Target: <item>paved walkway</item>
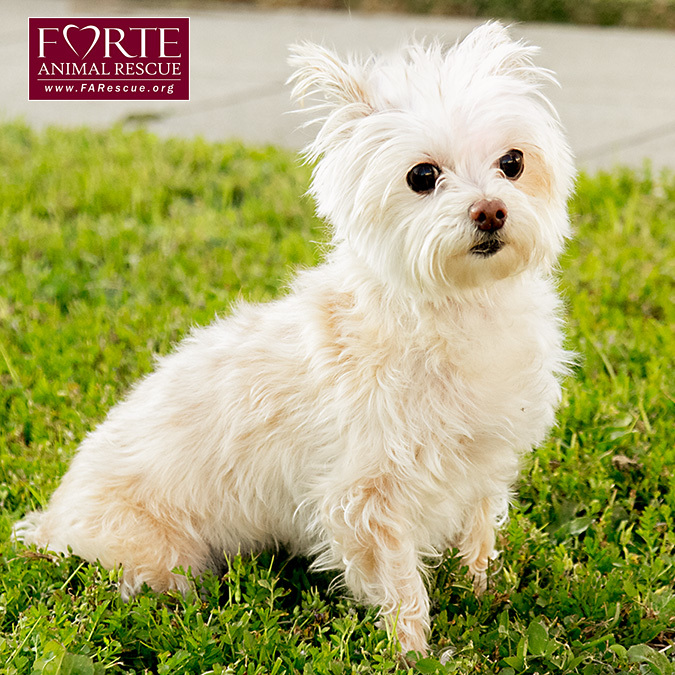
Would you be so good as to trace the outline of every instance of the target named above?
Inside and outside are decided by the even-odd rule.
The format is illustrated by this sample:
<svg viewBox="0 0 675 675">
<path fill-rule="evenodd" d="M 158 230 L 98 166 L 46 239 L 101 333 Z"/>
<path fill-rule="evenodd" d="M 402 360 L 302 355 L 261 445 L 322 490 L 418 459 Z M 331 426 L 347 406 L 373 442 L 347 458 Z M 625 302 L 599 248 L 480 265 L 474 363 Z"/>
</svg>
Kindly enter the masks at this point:
<svg viewBox="0 0 675 675">
<path fill-rule="evenodd" d="M 308 137 L 296 128 L 302 119 L 286 113 L 290 110 L 289 90 L 284 83 L 290 71 L 286 63 L 287 45 L 303 38 L 327 43 L 342 52 L 390 49 L 414 32 L 419 36 L 438 36 L 449 43 L 466 34 L 477 22 L 464 19 L 301 10 L 258 11 L 241 6 L 186 2 L 184 10 L 174 1 L 164 11 L 159 3 L 140 0 L 101 0 L 95 4 L 83 0 L 9 0 L 0 7 L 0 115 L 9 118 L 20 116 L 37 128 L 49 124 L 106 126 L 120 121 L 132 126 L 142 120 L 147 128 L 161 135 L 199 135 L 215 141 L 236 137 L 252 143 L 276 143 L 298 149 Z M 523 24 L 515 27 L 512 33 L 542 47 L 539 63 L 556 71 L 562 87 L 548 92 L 560 113 L 580 166 L 590 169 L 611 168 L 616 162 L 640 167 L 648 157 L 656 167 L 675 167 L 675 32 Z M 27 18 L 43 16 L 191 16 L 191 100 L 187 102 L 33 102 L 27 101 Z"/>
</svg>

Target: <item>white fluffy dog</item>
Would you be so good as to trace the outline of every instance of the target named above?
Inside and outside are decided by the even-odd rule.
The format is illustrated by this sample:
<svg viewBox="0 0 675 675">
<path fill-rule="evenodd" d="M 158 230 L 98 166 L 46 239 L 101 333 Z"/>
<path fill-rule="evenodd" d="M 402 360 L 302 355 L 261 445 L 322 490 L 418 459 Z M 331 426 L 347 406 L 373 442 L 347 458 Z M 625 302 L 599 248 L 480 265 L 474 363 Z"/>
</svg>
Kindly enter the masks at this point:
<svg viewBox="0 0 675 675">
<path fill-rule="evenodd" d="M 392 57 L 343 61 L 323 47 L 307 44 L 294 48 L 294 95 L 320 101 L 322 127 L 307 153 L 316 163 L 311 190 L 321 215 L 332 225 L 332 248 L 322 266 L 300 273 L 287 296 L 265 305 L 240 304 L 231 316 L 192 333 L 85 439 L 46 511 L 29 515 L 15 530 L 24 542 L 123 568 L 122 594 L 129 597 L 146 583 L 154 589 L 184 588 L 186 578 L 171 571 L 178 566 L 199 573 L 227 555 L 278 546 L 313 557 L 315 569 L 340 571 L 356 599 L 378 606 L 405 650 L 426 651 L 430 604 L 423 580 L 424 559 L 455 545 L 480 588 L 495 547 L 495 528 L 504 521 L 520 460 L 551 428 L 568 357 L 563 348 L 558 300 L 551 274 L 569 229 L 566 202 L 574 178 L 570 154 L 556 118 L 539 87 L 552 76 L 530 61 L 536 49 L 511 40 L 502 26 L 488 22 L 451 49 L 414 43 Z"/>
</svg>

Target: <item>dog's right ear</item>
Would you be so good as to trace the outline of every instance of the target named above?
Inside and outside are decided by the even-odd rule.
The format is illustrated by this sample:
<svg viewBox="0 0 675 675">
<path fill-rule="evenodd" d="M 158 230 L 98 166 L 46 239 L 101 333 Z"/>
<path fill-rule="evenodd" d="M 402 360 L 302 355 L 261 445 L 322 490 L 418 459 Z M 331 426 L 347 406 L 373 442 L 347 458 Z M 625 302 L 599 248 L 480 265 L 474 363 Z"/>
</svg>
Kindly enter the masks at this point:
<svg viewBox="0 0 675 675">
<path fill-rule="evenodd" d="M 289 62 L 296 70 L 287 82 L 293 84 L 292 96 L 297 100 L 302 101 L 309 99 L 319 108 L 334 109 L 347 107 L 354 117 L 370 114 L 373 110 L 367 90 L 364 64 L 353 58 L 343 61 L 332 51 L 322 46 L 307 42 L 291 46 Z"/>
</svg>

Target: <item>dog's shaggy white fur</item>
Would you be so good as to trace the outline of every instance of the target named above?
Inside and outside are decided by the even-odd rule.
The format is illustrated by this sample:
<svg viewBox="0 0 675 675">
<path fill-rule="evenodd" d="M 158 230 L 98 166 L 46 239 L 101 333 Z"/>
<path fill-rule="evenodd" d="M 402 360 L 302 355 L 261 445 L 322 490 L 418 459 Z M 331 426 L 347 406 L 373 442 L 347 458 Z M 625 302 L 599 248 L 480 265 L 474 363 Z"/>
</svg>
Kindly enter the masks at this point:
<svg viewBox="0 0 675 675">
<path fill-rule="evenodd" d="M 199 573 L 227 555 L 279 545 L 313 557 L 316 569 L 341 571 L 353 596 L 380 609 L 395 628 L 403 650 L 425 651 L 430 607 L 422 573 L 424 559 L 455 545 L 481 588 L 495 545 L 495 529 L 504 519 L 522 455 L 542 441 L 552 425 L 568 357 L 562 346 L 558 301 L 551 273 L 569 230 L 566 205 L 573 174 L 570 154 L 556 118 L 539 87 L 550 75 L 532 64 L 533 48 L 511 40 L 502 26 L 489 22 L 451 49 L 414 43 L 393 57 L 342 61 L 326 49 L 305 43 L 293 51 L 295 96 L 319 101 L 322 126 L 307 155 L 317 162 L 311 189 L 320 213 L 332 225 L 332 249 L 323 265 L 299 275 L 288 295 L 264 306 L 240 304 L 231 316 L 190 334 L 85 440 L 45 512 L 30 514 L 15 530 L 23 541 L 124 569 L 121 593 L 129 597 L 145 582 L 155 589 L 184 588 L 185 578 L 171 572 L 177 566 Z"/>
</svg>

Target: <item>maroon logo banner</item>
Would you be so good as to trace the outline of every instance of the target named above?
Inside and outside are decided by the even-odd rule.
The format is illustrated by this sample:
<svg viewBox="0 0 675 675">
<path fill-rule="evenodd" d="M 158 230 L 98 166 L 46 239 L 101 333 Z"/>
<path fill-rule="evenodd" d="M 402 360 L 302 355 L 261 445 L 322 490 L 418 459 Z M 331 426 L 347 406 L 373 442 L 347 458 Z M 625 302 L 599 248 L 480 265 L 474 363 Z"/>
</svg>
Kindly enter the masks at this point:
<svg viewBox="0 0 675 675">
<path fill-rule="evenodd" d="M 189 18 L 29 18 L 29 100 L 189 100 Z"/>
</svg>

